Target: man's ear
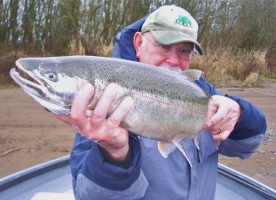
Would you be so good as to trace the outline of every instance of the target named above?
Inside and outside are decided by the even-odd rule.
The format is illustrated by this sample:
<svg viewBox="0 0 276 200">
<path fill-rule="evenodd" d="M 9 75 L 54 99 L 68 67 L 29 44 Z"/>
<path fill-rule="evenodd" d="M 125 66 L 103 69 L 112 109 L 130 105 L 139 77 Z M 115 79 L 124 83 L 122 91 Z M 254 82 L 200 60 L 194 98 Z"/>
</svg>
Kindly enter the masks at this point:
<svg viewBox="0 0 276 200">
<path fill-rule="evenodd" d="M 136 32 L 134 35 L 133 39 L 133 43 L 135 48 L 136 53 L 136 57 L 139 58 L 140 54 L 140 50 L 139 50 L 142 44 L 142 33 L 140 32 Z"/>
</svg>

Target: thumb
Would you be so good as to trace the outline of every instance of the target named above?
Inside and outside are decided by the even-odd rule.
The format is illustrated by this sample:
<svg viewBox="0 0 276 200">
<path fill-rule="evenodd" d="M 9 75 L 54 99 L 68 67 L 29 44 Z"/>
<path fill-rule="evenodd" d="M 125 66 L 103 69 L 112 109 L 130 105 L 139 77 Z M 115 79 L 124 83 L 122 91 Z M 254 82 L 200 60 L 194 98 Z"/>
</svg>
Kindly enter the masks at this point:
<svg viewBox="0 0 276 200">
<path fill-rule="evenodd" d="M 208 128 L 209 127 L 213 125 L 212 120 L 211 121 L 212 117 L 213 116 L 214 116 L 217 111 L 219 106 L 218 105 L 216 101 L 215 102 L 214 98 L 211 98 L 210 102 L 209 100 L 207 115 L 206 120 L 204 126 Z"/>
</svg>

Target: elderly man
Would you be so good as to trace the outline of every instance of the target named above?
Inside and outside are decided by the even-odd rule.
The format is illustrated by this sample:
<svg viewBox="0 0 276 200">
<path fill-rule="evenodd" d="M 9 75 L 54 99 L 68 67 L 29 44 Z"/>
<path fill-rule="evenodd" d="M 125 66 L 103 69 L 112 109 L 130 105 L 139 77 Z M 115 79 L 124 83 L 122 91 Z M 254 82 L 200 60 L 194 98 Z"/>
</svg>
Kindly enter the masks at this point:
<svg viewBox="0 0 276 200">
<path fill-rule="evenodd" d="M 252 104 L 244 100 L 240 97 L 227 95 L 219 91 L 202 77 L 196 83 L 214 97 L 209 104 L 208 116 L 199 137 L 199 151 L 193 139 L 183 140 L 181 144 L 186 152 L 187 158 L 178 150 L 173 151 L 166 159 L 161 156 L 157 148 L 157 141 L 135 136 L 119 125 L 121 121 L 134 104 L 130 97 L 123 100 L 116 110 L 108 117 L 107 112 L 117 93 L 117 87 L 114 83 L 107 86 L 92 115 L 88 117 L 84 114 L 94 91 L 92 85 L 85 85 L 78 94 L 73 104 L 70 117 L 57 116 L 68 123 L 78 125 L 79 131 L 76 136 L 71 156 L 71 164 L 74 190 L 76 199 L 88 200 L 93 199 L 143 199 L 148 200 L 159 199 L 214 199 L 218 159 L 218 154 L 243 158 L 249 157 L 261 143 L 266 129 L 266 122 L 264 116 L 260 110 Z M 162 6 L 147 17 L 136 22 L 122 30 L 116 37 L 113 53 L 113 57 L 137 61 L 172 70 L 180 71 L 188 69 L 195 51 L 203 55 L 203 51 L 197 40 L 198 24 L 186 10 L 173 6 Z"/>
</svg>

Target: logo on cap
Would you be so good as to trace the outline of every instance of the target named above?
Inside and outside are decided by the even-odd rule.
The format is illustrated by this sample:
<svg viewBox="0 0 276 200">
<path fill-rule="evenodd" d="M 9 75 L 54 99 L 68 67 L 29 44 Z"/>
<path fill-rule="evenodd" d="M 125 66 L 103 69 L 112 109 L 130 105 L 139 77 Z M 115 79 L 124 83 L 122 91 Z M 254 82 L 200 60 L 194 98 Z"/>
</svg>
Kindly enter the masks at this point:
<svg viewBox="0 0 276 200">
<path fill-rule="evenodd" d="M 185 16 L 178 16 L 177 20 L 176 18 L 176 23 L 185 27 L 191 27 L 191 22 L 189 18 Z"/>
</svg>

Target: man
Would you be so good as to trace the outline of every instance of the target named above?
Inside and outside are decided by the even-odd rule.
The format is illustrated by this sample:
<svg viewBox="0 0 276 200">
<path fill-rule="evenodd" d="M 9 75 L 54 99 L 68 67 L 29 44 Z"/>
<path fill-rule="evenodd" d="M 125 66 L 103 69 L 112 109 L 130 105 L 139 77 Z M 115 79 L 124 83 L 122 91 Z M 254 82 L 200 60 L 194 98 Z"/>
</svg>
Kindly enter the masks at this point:
<svg viewBox="0 0 276 200">
<path fill-rule="evenodd" d="M 109 83 L 90 118 L 84 114 L 93 95 L 93 87 L 85 84 L 78 94 L 73 104 L 70 117 L 57 116 L 71 125 L 78 128 L 71 156 L 71 164 L 74 190 L 76 199 L 148 199 L 214 199 L 218 158 L 218 153 L 243 158 L 249 157 L 261 143 L 266 129 L 266 123 L 263 114 L 255 106 L 239 97 L 224 95 L 202 77 L 196 83 L 214 97 L 209 105 L 207 120 L 200 134 L 199 150 L 192 138 L 181 142 L 187 154 L 187 160 L 179 150 L 173 151 L 166 159 L 161 156 L 157 148 L 157 141 L 135 136 L 119 126 L 120 122 L 131 108 L 133 102 L 130 97 L 124 99 L 115 111 L 107 118 L 107 112 L 117 92 L 117 86 Z M 162 6 L 146 18 L 138 21 L 124 29 L 117 35 L 113 52 L 114 57 L 141 62 L 172 70 L 188 70 L 194 50 L 202 55 L 203 51 L 197 40 L 198 25 L 191 15 L 184 9 L 174 6 Z"/>
</svg>

